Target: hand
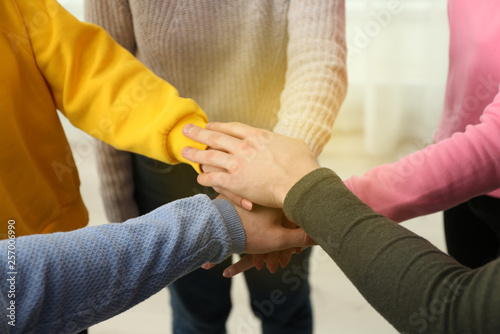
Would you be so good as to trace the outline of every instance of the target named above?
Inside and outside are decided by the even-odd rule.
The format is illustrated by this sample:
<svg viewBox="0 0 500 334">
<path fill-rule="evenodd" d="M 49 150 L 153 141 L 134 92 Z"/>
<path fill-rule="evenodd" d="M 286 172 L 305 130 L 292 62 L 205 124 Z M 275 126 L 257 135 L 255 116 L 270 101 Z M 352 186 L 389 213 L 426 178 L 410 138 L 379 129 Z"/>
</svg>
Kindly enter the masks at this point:
<svg viewBox="0 0 500 334">
<path fill-rule="evenodd" d="M 232 204 L 235 204 L 249 211 L 251 211 L 253 207 L 253 203 L 250 201 L 227 190 L 216 187 L 213 188 L 217 193 L 222 194 L 230 200 Z M 212 166 L 206 165 L 200 165 L 200 167 L 201 171 L 205 173 L 218 172 L 223 172 L 224 170 Z M 211 148 L 207 148 L 208 151 Z"/>
<path fill-rule="evenodd" d="M 185 147 L 182 152 L 183 157 L 194 162 L 219 168 L 218 171 L 203 173 L 198 176 L 198 182 L 205 186 L 211 186 L 234 193 L 255 203 L 271 207 L 282 208 L 285 197 L 291 187 L 306 174 L 319 167 L 314 156 L 305 143 L 299 139 L 294 139 L 264 130 L 255 128 L 239 123 L 208 123 L 206 130 L 188 123 L 183 130 L 185 136 L 211 147 L 211 151 L 202 151 L 189 147 Z"/>
<path fill-rule="evenodd" d="M 259 270 L 262 268 L 264 261 L 268 269 L 272 273 L 276 272 L 277 265 L 277 258 L 282 268 L 285 268 L 293 254 L 299 254 L 302 248 L 290 248 L 279 252 L 275 252 L 263 255 L 261 254 L 252 254 L 246 255 L 241 259 L 224 270 L 223 277 L 230 278 L 240 273 L 255 267 Z M 204 265 L 203 268 L 207 269 L 212 268 Z"/>
<path fill-rule="evenodd" d="M 290 248 L 285 250 L 272 252 L 265 254 L 248 254 L 238 261 L 230 266 L 223 272 L 223 276 L 229 278 L 254 267 L 258 270 L 261 270 L 265 262 L 267 268 L 271 273 L 275 273 L 279 264 L 283 269 L 289 263 L 292 255 L 296 252 L 296 248 Z M 202 266 L 202 268 L 207 270 L 212 268 L 218 264 L 207 263 Z"/>
<path fill-rule="evenodd" d="M 308 247 L 316 243 L 301 229 L 294 224 L 288 221 L 281 210 L 254 205 L 253 211 L 248 211 L 237 206 L 234 206 L 241 220 L 246 236 L 246 243 L 244 252 L 250 254 L 261 254 L 284 250 L 289 248 L 304 247 Z"/>
<path fill-rule="evenodd" d="M 245 253 L 251 253 L 256 252 L 257 254 L 246 255 L 239 261 L 226 269 L 223 274 L 226 277 L 231 277 L 239 273 L 247 270 L 255 266 L 258 270 L 262 269 L 264 262 L 271 273 L 274 273 L 280 264 L 283 269 L 289 262 L 292 254 L 299 253 L 304 248 L 309 246 L 316 245 L 315 241 L 311 238 L 300 228 L 286 217 L 281 210 L 256 206 L 255 210 L 249 212 L 235 206 L 235 208 L 242 222 L 246 236 L 246 242 Z M 205 269 L 210 269 L 217 264 L 207 263 L 201 267 Z M 274 250 L 262 255 L 261 250 L 271 248 Z M 218 197 L 224 199 L 223 194 Z M 271 228 L 271 233 L 266 232 Z M 279 241 L 284 236 L 285 240 Z M 281 237 L 277 234 L 283 233 Z"/>
<path fill-rule="evenodd" d="M 267 268 L 271 273 L 275 273 L 279 264 L 283 269 L 290 261 L 291 256 L 295 253 L 299 254 L 303 248 L 301 247 L 292 247 L 294 248 L 289 248 L 279 251 L 272 252 L 265 254 L 250 254 L 246 255 L 240 260 L 229 267 L 223 272 L 223 276 L 229 278 L 254 267 L 258 270 L 261 270 L 265 262 Z M 282 214 L 282 226 L 289 229 L 298 229 L 297 225 L 286 217 L 286 215 Z M 308 236 L 307 236 L 309 245 L 317 244 Z"/>
</svg>

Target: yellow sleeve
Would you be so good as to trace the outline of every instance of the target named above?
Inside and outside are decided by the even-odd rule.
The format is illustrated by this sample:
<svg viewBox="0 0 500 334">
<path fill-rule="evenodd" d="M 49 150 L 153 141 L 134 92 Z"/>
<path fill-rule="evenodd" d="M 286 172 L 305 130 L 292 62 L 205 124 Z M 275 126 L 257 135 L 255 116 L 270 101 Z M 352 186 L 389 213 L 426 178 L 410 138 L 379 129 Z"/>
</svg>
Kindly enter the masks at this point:
<svg viewBox="0 0 500 334">
<path fill-rule="evenodd" d="M 97 138 L 106 142 L 119 149 L 138 153 L 171 164 L 187 161 L 180 156 L 181 149 L 187 145 L 205 148 L 183 136 L 181 130 L 186 123 L 193 123 L 203 127 L 207 124 L 207 117 L 197 104 L 191 99 L 181 98 L 175 88 L 155 75 L 127 51 L 120 46 L 101 28 L 91 24 L 80 22 L 54 0 L 17 0 L 21 12 L 30 38 L 35 59 L 51 91 L 58 109 L 77 127 Z M 198 171 L 200 167 L 193 165 Z"/>
</svg>

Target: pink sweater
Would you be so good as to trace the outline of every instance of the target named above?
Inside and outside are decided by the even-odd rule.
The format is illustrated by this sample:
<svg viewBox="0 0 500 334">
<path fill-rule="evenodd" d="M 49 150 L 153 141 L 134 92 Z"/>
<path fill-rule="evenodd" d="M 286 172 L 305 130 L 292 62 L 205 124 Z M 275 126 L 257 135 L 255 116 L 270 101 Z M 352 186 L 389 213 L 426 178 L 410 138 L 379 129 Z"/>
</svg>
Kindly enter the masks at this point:
<svg viewBox="0 0 500 334">
<path fill-rule="evenodd" d="M 486 194 L 500 198 L 500 21 L 498 17 L 500 10 L 500 2 L 496 0 L 469 1 L 465 0 L 450 0 L 448 5 L 450 26 L 450 61 L 445 103 L 441 121 L 435 136 L 436 144 L 431 145 L 392 164 L 383 165 L 372 169 L 360 178 L 355 176 L 345 181 L 346 185 L 361 199 L 376 211 L 398 222 L 449 208 L 478 195 Z"/>
</svg>

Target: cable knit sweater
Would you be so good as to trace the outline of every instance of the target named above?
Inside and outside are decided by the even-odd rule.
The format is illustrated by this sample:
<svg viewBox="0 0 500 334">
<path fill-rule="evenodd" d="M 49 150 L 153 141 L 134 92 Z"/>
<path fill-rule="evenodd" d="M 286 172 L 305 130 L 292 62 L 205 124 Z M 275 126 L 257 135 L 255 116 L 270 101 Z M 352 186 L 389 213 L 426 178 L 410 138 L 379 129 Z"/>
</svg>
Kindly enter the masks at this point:
<svg viewBox="0 0 500 334">
<path fill-rule="evenodd" d="M 346 91 L 344 0 L 185 0 L 181 1 L 161 0 L 86 0 L 86 19 L 103 27 L 121 44 L 158 75 L 173 84 L 182 95 L 195 99 L 212 121 L 237 121 L 293 137 L 303 138 L 317 156 L 328 141 L 335 118 Z M 136 215 L 137 210 L 133 201 L 130 156 L 100 144 L 98 156 L 102 192 L 108 216 L 112 220 L 121 220 Z"/>
</svg>

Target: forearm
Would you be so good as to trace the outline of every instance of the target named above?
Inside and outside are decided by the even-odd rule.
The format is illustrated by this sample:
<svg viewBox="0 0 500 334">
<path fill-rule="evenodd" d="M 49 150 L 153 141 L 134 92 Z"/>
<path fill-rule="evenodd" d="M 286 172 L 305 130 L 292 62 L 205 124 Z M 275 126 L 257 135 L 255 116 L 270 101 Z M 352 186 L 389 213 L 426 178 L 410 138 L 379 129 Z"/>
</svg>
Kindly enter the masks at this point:
<svg viewBox="0 0 500 334">
<path fill-rule="evenodd" d="M 496 316 L 500 311 L 500 296 L 499 292 L 500 264 L 498 260 L 478 270 L 471 270 L 460 265 L 451 258 L 438 250 L 425 240 L 373 211 L 349 191 L 334 173 L 325 169 L 319 169 L 308 174 L 291 189 L 285 200 L 285 213 L 308 233 L 333 259 L 368 301 L 376 309 L 393 325 L 400 331 L 438 333 L 442 332 L 461 333 L 479 332 L 484 333 L 500 331 L 500 319 Z"/>
<path fill-rule="evenodd" d="M 147 215 L 119 224 L 107 224 L 96 227 L 90 227 L 71 232 L 16 238 L 18 254 L 16 270 L 20 278 L 16 283 L 16 327 L 7 326 L 5 319 L 1 321 L 2 334 L 12 330 L 21 332 L 52 333 L 75 332 L 120 313 L 154 294 L 174 280 L 208 262 L 220 262 L 233 252 L 241 253 L 245 245 L 244 232 L 238 217 L 231 205 L 220 212 L 221 202 L 216 206 L 204 194 L 167 204 Z M 7 295 L 3 294 L 0 300 L 3 306 L 7 307 Z M 2 291 L 8 291 L 7 281 L 2 277 Z M 7 242 L 3 241 L 0 246 L 6 251 Z M 7 268 L 6 260 L 2 258 L 2 268 Z"/>
<path fill-rule="evenodd" d="M 459 204 L 473 197 L 487 193 L 500 188 L 500 141 L 498 140 L 500 131 L 500 97 L 489 106 L 481 119 L 481 124 L 468 126 L 465 132 L 455 134 L 449 138 L 405 157 L 398 162 L 373 168 L 361 177 L 352 177 L 345 182 L 348 188 L 362 200 L 376 211 L 398 222 L 449 208 Z"/>
<path fill-rule="evenodd" d="M 184 161 L 179 151 L 187 144 L 180 130 L 184 124 L 192 122 L 205 126 L 207 119 L 205 114 L 193 100 L 181 98 L 174 87 L 157 77 L 129 53 L 121 47 L 102 29 L 96 26 L 80 22 L 53 0 L 46 0 L 34 2 L 17 0 L 29 35 L 30 41 L 37 64 L 51 91 L 57 108 L 76 126 L 95 137 L 117 148 L 141 154 L 168 163 L 176 163 Z M 47 20 L 37 25 L 37 16 L 44 16 Z"/>
<path fill-rule="evenodd" d="M 347 85 L 345 49 L 345 17 L 343 0 L 292 0 L 289 5 L 288 22 L 288 31 L 289 39 L 287 51 L 287 69 L 285 86 L 281 98 L 281 105 L 278 124 L 274 127 L 274 132 L 296 138 L 302 138 L 317 157 L 320 154 L 324 146 L 328 142 L 336 115 L 345 96 Z"/>
</svg>

